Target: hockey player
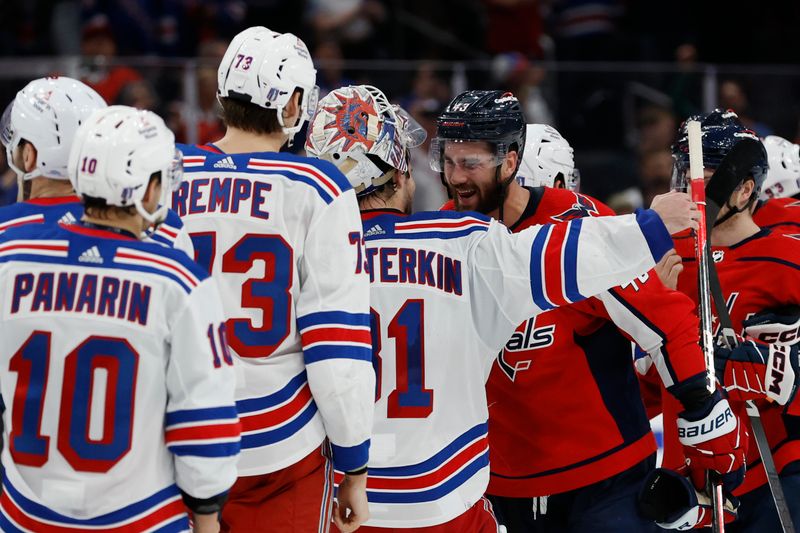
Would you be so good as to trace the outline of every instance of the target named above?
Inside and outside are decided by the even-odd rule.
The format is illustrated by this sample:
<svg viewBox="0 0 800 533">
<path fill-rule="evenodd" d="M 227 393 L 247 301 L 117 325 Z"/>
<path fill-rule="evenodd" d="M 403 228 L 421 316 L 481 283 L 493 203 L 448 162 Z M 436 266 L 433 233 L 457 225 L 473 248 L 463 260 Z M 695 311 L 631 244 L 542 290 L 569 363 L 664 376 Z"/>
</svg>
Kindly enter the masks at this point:
<svg viewBox="0 0 800 533">
<path fill-rule="evenodd" d="M 654 465 L 656 447 L 633 371 L 630 339 L 655 356 L 660 376 L 669 391 L 683 403 L 682 421 L 687 426 L 700 427 L 728 407 L 719 393 L 711 395 L 705 390 L 703 357 L 697 346 L 697 322 L 690 299 L 666 289 L 655 275 L 649 273 L 586 301 L 527 318 L 508 339 L 487 382 L 492 473 L 488 492 L 509 532 L 652 531 L 658 528 L 637 513 L 636 496 L 642 480 Z M 455 97 L 439 120 L 435 168 L 442 171 L 459 210 L 475 209 L 504 221 L 513 233 L 534 225 L 614 214 L 609 208 L 587 196 L 558 188 L 525 188 L 513 180 L 515 166 L 474 168 L 450 164 L 451 159 L 477 160 L 493 153 L 517 154 L 528 145 L 518 101 L 513 96 L 497 91 L 471 91 Z M 730 424 L 694 443 L 686 442 L 687 452 L 698 469 L 712 468 L 728 474 L 740 468 L 744 453 L 736 444 L 741 428 L 733 418 Z M 553 167 L 547 152 L 539 149 L 537 167 Z"/>
<path fill-rule="evenodd" d="M 766 227 L 780 232 L 793 234 L 800 233 L 800 146 L 781 137 L 775 136 L 768 136 L 762 140 L 768 156 L 769 168 L 760 197 L 753 215 L 754 222 L 760 227 Z"/>
<path fill-rule="evenodd" d="M 228 133 L 214 145 L 182 146 L 187 179 L 173 197 L 173 208 L 182 216 L 195 245 L 198 259 L 221 284 L 229 344 L 235 357 L 237 407 L 244 427 L 238 478 L 222 516 L 222 529 L 237 532 L 326 531 L 331 520 L 332 479 L 325 438 L 331 445 L 333 466 L 348 474 L 339 488 L 336 522 L 345 532 L 356 529 L 367 517 L 366 472 L 373 413 L 374 372 L 371 363 L 369 324 L 369 281 L 361 266 L 361 228 L 354 192 L 341 172 L 327 162 L 278 152 L 299 131 L 316 106 L 315 70 L 305 44 L 292 34 L 280 34 L 263 27 L 251 27 L 236 36 L 228 48 L 218 71 L 218 95 Z"/>
<path fill-rule="evenodd" d="M 488 414 L 484 385 L 495 356 L 522 319 L 582 298 L 630 277 L 648 246 L 629 222 L 652 217 L 652 211 L 629 217 L 570 221 L 555 225 L 535 226 L 514 236 L 493 219 L 476 213 L 433 212 L 410 215 L 414 186 L 407 164 L 408 137 L 405 117 L 375 88 L 362 86 L 340 88 L 322 100 L 310 129 L 306 150 L 334 162 L 344 171 L 358 194 L 366 244 L 365 265 L 370 272 L 374 362 L 378 376 L 376 414 L 369 468 L 368 491 L 371 518 L 364 530 L 380 532 L 408 529 L 436 532 L 497 532 L 497 524 L 483 495 L 489 478 Z M 500 165 L 505 172 L 517 166 L 516 152 L 494 153 L 478 158 L 447 158 L 444 164 L 475 169 Z M 501 111 L 492 126 L 493 131 L 507 127 L 508 119 Z M 674 196 L 671 204 L 690 211 L 692 204 Z M 608 277 L 609 266 L 620 258 L 619 271 Z M 544 432 L 550 429 L 529 425 L 530 432 Z M 589 269 L 603 280 L 584 278 Z M 647 240 L 653 245 L 651 230 L 643 228 Z"/>
<path fill-rule="evenodd" d="M 67 173 L 67 160 L 71 144 L 77 129 L 94 110 L 106 107 L 105 101 L 92 89 L 78 80 L 57 76 L 33 80 L 21 90 L 7 107 L 0 121 L 0 140 L 6 149 L 8 164 L 17 175 L 20 203 L 0 208 L 0 233 L 9 228 L 27 224 L 60 222 L 72 223 L 80 219 L 83 209 L 79 199 L 74 192 Z M 191 255 L 192 249 L 179 217 L 170 210 L 154 232 L 150 229 L 147 234 L 158 242 L 181 249 Z"/>
<path fill-rule="evenodd" d="M 722 291 L 736 334 L 749 333 L 766 341 L 792 342 L 796 336 L 792 323 L 800 321 L 796 311 L 786 311 L 787 306 L 800 306 L 800 249 L 797 245 L 797 237 L 761 228 L 754 222 L 752 212 L 767 172 L 768 166 L 766 152 L 723 207 L 711 234 L 712 256 L 718 272 Z M 787 414 L 781 403 L 787 403 L 794 384 L 787 371 L 782 382 L 773 373 L 765 384 L 784 389 L 773 398 L 765 391 L 759 395 L 756 379 L 751 379 L 753 390 L 748 392 L 747 374 L 733 371 L 740 365 L 732 364 L 726 368 L 725 361 L 728 356 L 735 361 L 752 356 L 754 364 L 758 352 L 748 343 L 730 355 L 721 350 L 717 376 L 728 391 L 735 411 L 744 412 L 743 400 L 749 399 L 748 393 L 755 394 L 763 422 L 794 522 L 800 524 L 800 429 L 793 413 Z M 727 530 L 746 532 L 782 531 L 778 519 L 755 442 L 750 442 L 747 456 L 747 474 L 743 484 L 732 492 L 742 500 L 736 521 Z M 704 165 L 708 176 L 741 138 L 758 138 L 738 123 L 717 123 L 716 111 L 701 117 Z M 684 269 L 678 280 L 678 289 L 697 299 L 697 274 L 691 239 L 676 240 L 676 248 L 682 257 Z M 676 428 L 668 422 L 674 418 L 675 405 L 667 398 L 664 402 L 665 430 L 664 466 L 674 468 L 683 462 L 681 450 L 674 446 Z M 688 164 L 688 139 L 683 135 L 672 149 L 676 159 L 676 177 L 685 181 Z M 755 279 L 769 280 L 766 284 L 754 283 Z M 753 329 L 745 328 L 752 323 Z"/>
<path fill-rule="evenodd" d="M 578 193 L 580 186 L 580 174 L 574 163 L 574 151 L 565 138 L 552 126 L 545 124 L 528 124 L 526 128 L 525 143 L 521 163 L 516 175 L 516 180 L 524 187 L 541 187 L 564 188 Z"/>
<path fill-rule="evenodd" d="M 0 297 L 3 303 L 0 390 L 5 401 L 6 446 L 2 453 L 3 491 L 0 500 L 0 528 L 4 531 L 72 530 L 185 531 L 189 528 L 186 506 L 192 511 L 196 531 L 218 531 L 217 514 L 235 477 L 240 431 L 233 396 L 233 370 L 224 339 L 223 319 L 216 283 L 184 254 L 158 244 L 139 241 L 142 231 L 156 220 L 172 188 L 182 177 L 173 135 L 156 114 L 120 106 L 96 110 L 75 133 L 68 166 L 71 183 L 84 202 L 86 214 L 72 224 L 28 225 L 7 230 L 0 238 Z"/>
</svg>

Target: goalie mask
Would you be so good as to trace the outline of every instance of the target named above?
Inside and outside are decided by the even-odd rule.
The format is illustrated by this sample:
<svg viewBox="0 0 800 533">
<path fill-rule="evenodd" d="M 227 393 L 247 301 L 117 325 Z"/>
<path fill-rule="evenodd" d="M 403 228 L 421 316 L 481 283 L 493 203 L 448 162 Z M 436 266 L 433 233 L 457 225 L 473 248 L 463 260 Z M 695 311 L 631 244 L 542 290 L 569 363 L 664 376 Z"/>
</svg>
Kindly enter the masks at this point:
<svg viewBox="0 0 800 533">
<path fill-rule="evenodd" d="M 426 135 L 423 128 L 401 108 L 390 104 L 384 94 L 375 87 L 364 85 L 344 87 L 334 90 L 319 102 L 318 110 L 311 122 L 306 143 L 306 150 L 310 155 L 330 161 L 338 167 L 347 178 L 359 197 L 368 195 L 384 184 L 390 181 L 397 171 L 404 173 L 409 172 L 409 149 L 421 145 Z"/>
<path fill-rule="evenodd" d="M 102 199 L 110 206 L 126 207 L 135 206 L 137 212 L 150 223 L 157 224 L 165 219 L 172 193 L 182 181 L 182 153 L 175 148 L 174 136 L 158 115 L 149 111 L 143 111 L 125 106 L 112 106 L 94 112 L 78 130 L 72 145 L 69 160 L 70 179 L 77 195 Z M 144 207 L 142 202 L 152 175 L 160 172 L 161 182 L 161 194 L 156 211 L 150 214 Z"/>
<path fill-rule="evenodd" d="M 800 146 L 778 136 L 771 135 L 764 138 L 763 143 L 767 153 L 769 167 L 767 175 L 762 188 L 762 199 L 790 197 L 800 193 Z"/>
<path fill-rule="evenodd" d="M 580 175 L 574 164 L 574 150 L 554 127 L 544 124 L 528 124 L 526 130 L 526 141 L 523 158 L 517 173 L 517 180 L 521 185 L 531 187 L 554 187 L 556 179 L 561 177 L 567 190 L 579 191 Z"/>
</svg>

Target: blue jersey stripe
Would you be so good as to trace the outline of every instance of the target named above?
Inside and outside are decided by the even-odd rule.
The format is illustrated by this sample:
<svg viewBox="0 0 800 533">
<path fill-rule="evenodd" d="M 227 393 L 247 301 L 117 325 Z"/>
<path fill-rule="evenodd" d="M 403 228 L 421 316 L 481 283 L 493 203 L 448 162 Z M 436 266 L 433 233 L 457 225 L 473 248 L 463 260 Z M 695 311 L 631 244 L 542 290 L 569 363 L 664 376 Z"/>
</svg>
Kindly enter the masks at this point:
<svg viewBox="0 0 800 533">
<path fill-rule="evenodd" d="M 415 476 L 424 474 L 435 470 L 468 444 L 488 433 L 488 423 L 481 423 L 470 429 L 458 437 L 451 443 L 430 458 L 418 464 L 400 467 L 370 468 L 370 471 L 373 475 L 383 477 L 392 477 Z"/>
<path fill-rule="evenodd" d="M 572 302 L 580 301 L 586 298 L 579 291 L 577 279 L 577 261 L 579 237 L 582 227 L 582 219 L 575 219 L 569 223 L 569 227 L 565 245 L 563 270 L 564 274 L 565 296 Z"/>
<path fill-rule="evenodd" d="M 312 420 L 317 411 L 316 404 L 312 401 L 299 416 L 287 424 L 276 429 L 241 436 L 241 449 L 247 449 L 265 446 L 279 442 L 286 439 L 299 432 L 306 424 Z"/>
<path fill-rule="evenodd" d="M 178 445 L 167 445 L 168 449 L 176 456 L 216 457 L 228 457 L 238 454 L 240 450 L 240 442 L 233 442 L 206 444 Z"/>
<path fill-rule="evenodd" d="M 273 393 L 263 397 L 251 398 L 236 401 L 236 408 L 239 414 L 244 414 L 269 408 L 282 403 L 288 400 L 302 387 L 307 383 L 307 373 L 303 371 L 292 379 L 281 389 Z"/>
<path fill-rule="evenodd" d="M 540 309 L 545 310 L 553 309 L 555 306 L 547 300 L 544 291 L 544 279 L 542 275 L 542 263 L 545 246 L 548 237 L 552 229 L 552 225 L 545 225 L 540 228 L 532 243 L 530 263 L 530 280 L 531 292 L 533 300 Z"/>
<path fill-rule="evenodd" d="M 227 406 L 223 407 L 215 407 L 167 412 L 165 421 L 167 426 L 190 422 L 226 419 L 237 420 L 237 409 L 233 406 Z"/>
<path fill-rule="evenodd" d="M 53 511 L 46 507 L 23 496 L 9 481 L 4 471 L 2 483 L 4 491 L 8 492 L 19 508 L 23 510 L 26 514 L 39 519 L 81 526 L 109 526 L 128 519 L 152 509 L 168 499 L 180 494 L 178 487 L 174 485 L 169 486 L 144 499 L 129 505 L 123 508 L 92 519 L 79 519 L 66 516 Z"/>
<path fill-rule="evenodd" d="M 303 348 L 305 363 L 309 364 L 325 360 L 338 359 L 350 359 L 368 361 L 372 361 L 372 349 L 368 347 L 360 346 L 333 345 L 317 345 L 312 348 Z"/>
<path fill-rule="evenodd" d="M 342 311 L 325 311 L 308 314 L 297 318 L 297 325 L 299 330 L 303 330 L 312 326 L 325 325 L 332 327 L 336 327 L 337 325 L 362 326 L 368 327 L 370 323 L 369 315 L 364 313 L 353 313 Z"/>
<path fill-rule="evenodd" d="M 436 501 L 457 489 L 482 469 L 488 467 L 489 463 L 489 451 L 477 457 L 458 473 L 440 485 L 434 488 L 421 491 L 399 492 L 387 492 L 368 490 L 367 493 L 369 502 L 376 503 L 418 503 Z"/>
</svg>

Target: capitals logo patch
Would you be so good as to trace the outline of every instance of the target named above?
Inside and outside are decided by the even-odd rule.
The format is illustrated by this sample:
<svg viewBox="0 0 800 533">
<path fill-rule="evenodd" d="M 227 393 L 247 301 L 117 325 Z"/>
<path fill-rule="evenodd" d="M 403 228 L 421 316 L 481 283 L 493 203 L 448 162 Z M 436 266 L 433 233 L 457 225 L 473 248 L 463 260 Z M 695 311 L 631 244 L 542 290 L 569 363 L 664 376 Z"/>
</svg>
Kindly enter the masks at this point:
<svg viewBox="0 0 800 533">
<path fill-rule="evenodd" d="M 588 198 L 582 195 L 573 192 L 576 198 L 575 203 L 568 209 L 560 214 L 551 216 L 551 219 L 558 222 L 562 222 L 590 216 L 598 216 L 599 214 L 595 204 Z"/>
</svg>

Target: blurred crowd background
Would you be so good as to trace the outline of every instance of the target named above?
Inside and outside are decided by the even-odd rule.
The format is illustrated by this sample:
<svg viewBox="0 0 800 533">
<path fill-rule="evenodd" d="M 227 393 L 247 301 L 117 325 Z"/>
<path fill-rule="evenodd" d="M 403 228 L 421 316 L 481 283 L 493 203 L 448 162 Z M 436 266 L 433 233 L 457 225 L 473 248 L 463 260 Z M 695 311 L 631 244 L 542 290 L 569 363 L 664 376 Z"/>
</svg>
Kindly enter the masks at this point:
<svg viewBox="0 0 800 533">
<path fill-rule="evenodd" d="M 52 74 L 70 75 L 92 85 L 108 102 L 150 109 L 164 117 L 181 142 L 212 142 L 225 133 L 216 111 L 216 69 L 230 38 L 248 26 L 263 25 L 278 32 L 293 32 L 306 42 L 317 65 L 321 96 L 339 86 L 355 83 L 372 83 L 409 111 L 433 135 L 436 117 L 451 98 L 463 90 L 497 88 L 513 91 L 524 104 L 527 121 L 553 124 L 575 148 L 583 191 L 605 201 L 621 213 L 649 203 L 654 195 L 669 189 L 672 162 L 669 149 L 679 123 L 689 115 L 718 107 L 734 109 L 759 136 L 774 134 L 800 141 L 800 48 L 796 34 L 800 16 L 798 0 L 738 3 L 716 0 L 324 0 L 27 0 L 0 2 L 0 100 L 6 103 L 31 79 Z M 415 208 L 436 210 L 446 196 L 437 175 L 427 167 L 427 142 L 412 154 L 418 190 Z M 12 202 L 16 196 L 14 175 L 6 169 L 4 152 L 0 157 L 0 204 Z M 291 150 L 301 150 L 305 138 L 299 135 Z"/>
</svg>

